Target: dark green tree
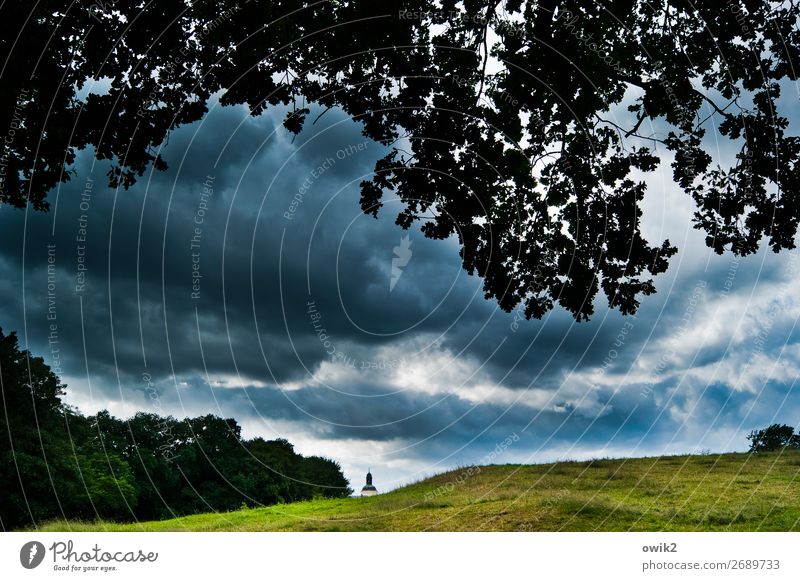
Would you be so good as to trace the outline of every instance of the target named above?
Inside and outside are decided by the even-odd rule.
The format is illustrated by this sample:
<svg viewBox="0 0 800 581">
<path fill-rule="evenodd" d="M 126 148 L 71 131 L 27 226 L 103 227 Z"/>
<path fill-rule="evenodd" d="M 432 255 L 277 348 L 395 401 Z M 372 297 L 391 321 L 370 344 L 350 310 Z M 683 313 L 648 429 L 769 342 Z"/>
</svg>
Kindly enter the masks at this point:
<svg viewBox="0 0 800 581">
<path fill-rule="evenodd" d="M 309 490 L 312 497 L 337 498 L 350 496 L 353 492 L 343 475 L 339 464 L 331 459 L 315 456 L 302 458 L 300 466 L 300 473 Z"/>
<path fill-rule="evenodd" d="M 85 497 L 77 464 L 77 451 L 72 447 L 67 422 L 79 417 L 75 412 L 64 407 L 60 400 L 64 387 L 43 360 L 19 348 L 17 336 L 13 332 L 5 335 L 0 328 L 0 393 L 3 408 L 0 418 L 0 525 L 5 529 L 24 523 L 34 523 L 84 511 L 80 499 Z"/>
<path fill-rule="evenodd" d="M 302 457 L 295 452 L 291 443 L 284 439 L 268 441 L 261 438 L 255 438 L 246 442 L 247 451 L 254 461 L 253 480 L 251 486 L 252 496 L 254 500 L 261 504 L 285 503 L 304 498 L 304 492 L 301 488 L 300 476 L 298 468 Z"/>
<path fill-rule="evenodd" d="M 85 486 L 86 503 L 92 506 L 93 516 L 114 520 L 129 520 L 136 516 L 135 511 L 137 504 L 138 487 L 133 472 L 128 464 L 117 454 L 103 451 L 100 447 L 90 445 L 84 448 L 77 457 L 80 471 L 80 476 Z"/>
<path fill-rule="evenodd" d="M 800 434 L 795 434 L 793 427 L 786 425 L 774 424 L 764 429 L 758 430 L 754 430 L 746 437 L 750 442 L 750 452 L 756 453 L 780 450 L 789 448 L 800 449 Z"/>
<path fill-rule="evenodd" d="M 182 508 L 174 504 L 173 500 L 179 495 L 184 482 L 175 464 L 178 443 L 174 437 L 178 420 L 170 416 L 164 417 L 155 414 L 139 412 L 124 422 L 128 432 L 128 442 L 125 457 L 134 474 L 139 490 L 136 514 L 139 519 L 156 519 L 167 518 L 183 512 Z"/>
</svg>

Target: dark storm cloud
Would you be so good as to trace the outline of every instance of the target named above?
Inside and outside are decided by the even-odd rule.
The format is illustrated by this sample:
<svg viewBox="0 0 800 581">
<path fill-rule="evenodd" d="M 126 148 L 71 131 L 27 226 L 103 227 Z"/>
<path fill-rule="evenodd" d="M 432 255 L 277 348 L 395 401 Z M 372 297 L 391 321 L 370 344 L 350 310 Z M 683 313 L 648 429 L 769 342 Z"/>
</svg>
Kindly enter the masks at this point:
<svg viewBox="0 0 800 581">
<path fill-rule="evenodd" d="M 377 395 L 372 384 L 349 383 L 350 396 L 316 386 L 305 387 L 288 392 L 272 387 L 246 387 L 242 389 L 212 388 L 201 378 L 190 378 L 185 388 L 174 389 L 166 384 L 161 397 L 170 402 L 179 393 L 182 400 L 204 405 L 223 415 L 238 417 L 256 417 L 267 428 L 274 420 L 304 423 L 310 433 L 321 439 L 343 440 L 405 441 L 409 444 L 403 447 L 406 454 L 430 461 L 438 454 L 446 455 L 461 447 L 470 447 L 475 454 L 484 454 L 512 433 L 520 437 L 519 452 L 536 450 L 546 443 L 551 447 L 565 448 L 574 443 L 596 449 L 609 442 L 624 419 L 622 412 L 612 412 L 597 418 L 586 418 L 567 410 L 535 412 L 524 406 L 508 406 L 470 402 L 455 395 L 444 396 L 384 391 Z M 631 426 L 646 425 L 653 417 L 653 411 L 644 409 Z M 351 394 L 361 392 L 370 394 L 373 398 L 369 403 Z M 621 440 L 630 441 L 630 436 L 624 435 Z"/>
<path fill-rule="evenodd" d="M 731 387 L 737 373 L 754 375 L 744 362 L 771 357 L 797 341 L 791 323 L 795 294 L 786 293 L 786 312 L 766 331 L 762 348 L 753 346 L 770 306 L 746 299 L 778 286 L 785 277 L 785 258 L 763 254 L 740 261 L 710 255 L 686 225 L 689 241 L 670 272 L 656 279 L 660 294 L 645 298 L 637 317 L 624 317 L 598 303 L 593 321 L 579 325 L 558 309 L 541 321 L 524 321 L 484 300 L 480 280 L 461 271 L 456 243 L 427 240 L 417 230 L 401 231 L 393 222 L 399 207 L 389 196 L 377 220 L 360 213 L 357 188 L 384 149 L 363 139 L 359 125 L 333 110 L 293 140 L 281 126 L 282 110 L 251 119 L 244 108 L 214 108 L 203 121 L 172 132 L 164 151 L 170 170 L 145 174 L 128 192 L 105 188 L 106 162 L 92 162 L 88 151 L 79 155 L 74 179 L 51 194 L 52 212 L 43 215 L 0 207 L 0 259 L 5 275 L 1 281 L 0 325 L 18 330 L 29 347 L 52 362 L 57 354 L 74 402 L 104 405 L 123 401 L 132 409 L 151 409 L 143 372 L 155 378 L 161 410 L 176 414 L 218 413 L 240 418 L 251 426 L 277 421 L 293 423 L 318 441 L 406 442 L 411 456 L 433 462 L 467 448 L 464 458 L 475 458 L 512 432 L 520 436 L 515 457 L 553 450 L 578 456 L 582 450 L 652 450 L 672 440 L 678 448 L 703 438 L 701 426 L 715 425 L 736 434 L 768 420 L 776 407 L 784 414 L 796 411 L 784 381 L 766 383 L 759 393 Z M 367 370 L 359 374 L 331 372 L 331 351 Z M 386 359 L 405 359 L 411 366 L 392 373 L 368 368 Z M 444 386 L 456 360 L 464 365 L 450 391 Z M 477 395 L 489 384 L 501 388 L 483 401 Z M 411 252 L 406 264 L 392 264 L 404 247 Z M 412 374 L 414 364 L 430 359 L 430 369 Z M 757 313 L 736 323 L 731 313 Z M 716 304 L 728 306 L 712 323 Z M 725 444 L 717 429 L 715 444 Z"/>
</svg>

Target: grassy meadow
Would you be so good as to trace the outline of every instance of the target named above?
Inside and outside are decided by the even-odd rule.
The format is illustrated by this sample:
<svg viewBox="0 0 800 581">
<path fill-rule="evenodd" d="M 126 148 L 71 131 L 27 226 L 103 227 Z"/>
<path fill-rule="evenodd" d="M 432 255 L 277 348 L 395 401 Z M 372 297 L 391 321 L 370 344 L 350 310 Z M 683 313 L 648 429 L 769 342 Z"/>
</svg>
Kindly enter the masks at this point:
<svg viewBox="0 0 800 581">
<path fill-rule="evenodd" d="M 609 459 L 536 465 L 513 465 L 470 467 L 444 473 L 375 497 L 308 501 L 222 513 L 209 513 L 153 522 L 131 523 L 53 521 L 38 529 L 45 531 L 630 531 L 800 531 L 800 451 L 755 454 L 737 453 L 731 454 L 628 459 Z"/>
</svg>

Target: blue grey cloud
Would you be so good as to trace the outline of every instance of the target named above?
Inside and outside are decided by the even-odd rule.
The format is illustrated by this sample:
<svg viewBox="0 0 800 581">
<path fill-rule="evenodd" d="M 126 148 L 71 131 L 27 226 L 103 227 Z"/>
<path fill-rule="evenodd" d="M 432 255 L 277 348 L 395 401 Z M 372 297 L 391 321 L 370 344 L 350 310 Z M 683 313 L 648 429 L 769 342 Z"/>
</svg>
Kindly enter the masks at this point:
<svg viewBox="0 0 800 581">
<path fill-rule="evenodd" d="M 484 299 L 480 280 L 461 271 L 456 242 L 427 240 L 415 229 L 405 232 L 394 225 L 395 203 L 389 198 L 377 220 L 360 213 L 357 183 L 369 174 L 383 147 L 364 140 L 358 124 L 332 110 L 293 140 L 280 125 L 282 110 L 251 118 L 243 107 L 214 108 L 202 122 L 173 131 L 163 149 L 170 170 L 147 174 L 127 192 L 105 188 L 106 165 L 81 152 L 73 180 L 50 194 L 53 211 L 46 215 L 0 207 L 0 262 L 6 274 L 0 282 L 0 325 L 18 331 L 27 347 L 56 364 L 70 387 L 67 400 L 88 411 L 105 407 L 121 415 L 156 406 L 141 377 L 146 372 L 155 379 L 158 411 L 177 415 L 215 413 L 239 418 L 247 433 L 289 437 L 304 452 L 338 456 L 355 482 L 369 463 L 392 485 L 431 471 L 474 461 L 533 461 L 564 457 L 742 449 L 748 430 L 775 421 L 797 424 L 798 406 L 792 392 L 800 360 L 795 324 L 800 310 L 799 292 L 788 283 L 796 269 L 794 256 L 763 253 L 743 260 L 710 254 L 688 221 L 688 204 L 675 191 L 653 188 L 645 229 L 669 236 L 682 247 L 670 271 L 657 280 L 659 294 L 645 298 L 637 317 L 624 317 L 599 305 L 594 320 L 580 325 L 558 310 L 541 321 L 525 321 Z M 501 458 L 486 456 L 511 433 L 519 437 Z M 399 267 L 397 247 L 411 252 Z"/>
</svg>

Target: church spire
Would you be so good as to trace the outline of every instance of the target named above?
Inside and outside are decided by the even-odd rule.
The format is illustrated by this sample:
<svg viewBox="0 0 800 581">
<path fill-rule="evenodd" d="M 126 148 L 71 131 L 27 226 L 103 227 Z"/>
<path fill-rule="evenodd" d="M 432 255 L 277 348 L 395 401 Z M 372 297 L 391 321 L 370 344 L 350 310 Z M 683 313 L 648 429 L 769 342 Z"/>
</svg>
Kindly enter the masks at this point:
<svg viewBox="0 0 800 581">
<path fill-rule="evenodd" d="M 366 475 L 366 482 L 365 486 L 361 489 L 361 496 L 372 496 L 378 494 L 377 490 L 373 484 L 373 477 L 371 473 L 371 468 L 368 468 L 368 471 Z"/>
</svg>

